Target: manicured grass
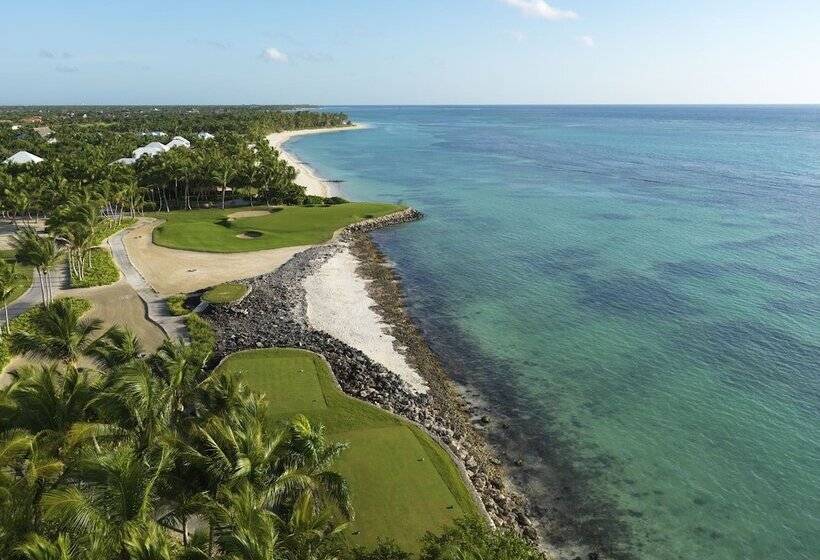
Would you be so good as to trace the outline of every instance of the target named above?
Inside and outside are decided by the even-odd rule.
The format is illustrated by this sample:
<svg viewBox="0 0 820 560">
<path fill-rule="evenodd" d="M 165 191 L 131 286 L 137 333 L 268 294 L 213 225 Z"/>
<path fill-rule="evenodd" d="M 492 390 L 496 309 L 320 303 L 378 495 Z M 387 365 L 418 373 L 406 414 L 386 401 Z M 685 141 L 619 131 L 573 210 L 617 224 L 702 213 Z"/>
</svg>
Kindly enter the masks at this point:
<svg viewBox="0 0 820 560">
<path fill-rule="evenodd" d="M 225 283 L 214 287 L 207 291 L 201 298 L 210 304 L 225 304 L 237 301 L 244 297 L 248 290 L 248 285 L 237 283 Z"/>
<path fill-rule="evenodd" d="M 153 235 L 153 242 L 165 247 L 207 252 L 242 252 L 321 243 L 330 239 L 335 231 L 347 225 L 372 217 L 378 217 L 403 209 L 398 205 L 375 203 L 345 203 L 323 207 L 307 207 L 299 206 L 275 208 L 269 213 L 261 216 L 230 218 L 229 214 L 249 210 L 265 210 L 265 208 L 235 208 L 223 210 L 215 209 L 158 213 L 156 217 L 166 220 L 164 224 L 155 229 Z"/>
<path fill-rule="evenodd" d="M 335 468 L 349 480 L 356 517 L 348 532 L 349 539 L 356 545 L 373 546 L 380 536 L 393 539 L 405 550 L 418 552 L 420 538 L 428 531 L 437 532 L 458 517 L 478 515 L 478 510 L 449 455 L 421 429 L 371 405 L 347 396 L 338 389 L 326 362 L 311 352 L 293 349 L 270 349 L 240 352 L 231 356 L 220 366 L 220 370 L 241 372 L 250 388 L 267 395 L 272 421 L 283 421 L 300 412 L 325 425 L 330 439 L 350 443 Z"/>
<path fill-rule="evenodd" d="M 71 288 L 83 288 L 107 285 L 116 282 L 119 278 L 119 271 L 109 251 L 103 248 L 93 248 L 89 253 L 88 257 L 89 261 L 86 265 L 83 278 L 81 278 L 72 271 L 71 276 Z"/>
<path fill-rule="evenodd" d="M 15 284 L 14 290 L 12 292 L 7 303 L 10 304 L 18 298 L 31 287 L 33 279 L 33 267 L 17 263 L 16 262 L 15 271 L 18 278 Z M 15 262 L 15 254 L 13 250 L 0 250 L 0 258 L 11 262 Z"/>
</svg>

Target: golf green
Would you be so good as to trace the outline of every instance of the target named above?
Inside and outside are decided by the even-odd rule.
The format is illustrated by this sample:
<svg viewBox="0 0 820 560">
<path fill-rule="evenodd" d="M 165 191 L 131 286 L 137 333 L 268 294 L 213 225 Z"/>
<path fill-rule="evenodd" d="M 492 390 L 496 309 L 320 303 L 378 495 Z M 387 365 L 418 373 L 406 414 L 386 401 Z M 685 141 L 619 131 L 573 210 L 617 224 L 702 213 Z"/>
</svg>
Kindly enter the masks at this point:
<svg viewBox="0 0 820 560">
<path fill-rule="evenodd" d="M 154 216 L 165 220 L 153 233 L 153 242 L 161 246 L 195 251 L 224 253 L 231 252 L 244 252 L 321 243 L 330 239 L 335 231 L 343 227 L 369 218 L 378 217 L 401 210 L 402 206 L 380 203 L 345 203 L 336 205 L 316 207 L 294 206 L 267 208 L 237 208 L 222 210 L 214 209 L 158 213 Z"/>
<path fill-rule="evenodd" d="M 229 357 L 219 366 L 222 370 L 240 372 L 251 388 L 266 395 L 272 421 L 283 421 L 300 412 L 325 425 L 331 439 L 349 443 L 349 447 L 342 455 L 335 468 L 349 481 L 355 515 L 348 532 L 351 542 L 358 545 L 372 546 L 381 538 L 393 539 L 405 550 L 417 552 L 420 538 L 428 531 L 437 532 L 457 518 L 477 514 L 477 508 L 457 468 L 448 454 L 420 428 L 378 408 L 343 394 L 338 388 L 326 362 L 316 354 L 296 349 L 269 349 L 240 352 Z"/>
</svg>

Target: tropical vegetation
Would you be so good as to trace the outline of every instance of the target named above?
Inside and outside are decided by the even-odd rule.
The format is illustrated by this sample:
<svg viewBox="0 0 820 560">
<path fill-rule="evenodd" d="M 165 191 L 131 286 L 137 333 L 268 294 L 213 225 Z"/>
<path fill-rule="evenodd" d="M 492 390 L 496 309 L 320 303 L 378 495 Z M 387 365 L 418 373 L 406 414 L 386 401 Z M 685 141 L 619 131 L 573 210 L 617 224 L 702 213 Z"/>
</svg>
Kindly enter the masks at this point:
<svg viewBox="0 0 820 560">
<path fill-rule="evenodd" d="M 58 280 L 68 277 L 74 287 L 114 282 L 119 274 L 102 242 L 149 209 L 166 219 L 155 240 L 167 246 L 206 251 L 243 251 L 320 242 L 348 223 L 392 212 L 401 207 L 306 197 L 292 170 L 263 139 L 272 130 L 348 125 L 346 115 L 266 107 L 64 108 L 0 108 L 0 160 L 22 149 L 46 158 L 40 163 L 0 166 L 0 216 L 13 223 L 12 250 L 0 258 L 0 302 L 5 307 L 28 288 L 32 270 L 41 301 L 15 318 L 4 316 L 0 330 L 0 365 L 5 369 L 12 355 L 20 358 L 0 382 L 0 559 L 22 560 L 400 560 L 416 557 L 425 560 L 533 560 L 538 554 L 517 535 L 489 530 L 447 453 L 419 427 L 341 393 L 321 356 L 285 348 L 235 354 L 217 368 L 210 362 L 217 338 L 207 320 L 185 308 L 184 296 L 168 298 L 169 308 L 184 315 L 189 341 L 167 340 L 151 355 L 133 332 L 88 317 L 91 302 L 58 294 Z M 178 147 L 125 164 L 114 162 L 151 138 L 184 134 L 193 141 L 189 149 Z M 255 208 L 233 216 L 223 208 L 239 199 Z M 51 135 L 33 128 L 48 123 Z"/>
<path fill-rule="evenodd" d="M 155 354 L 145 357 L 140 342 L 127 331 L 116 326 L 100 333 L 98 321 L 84 319 L 81 306 L 60 298 L 44 306 L 11 336 L 11 348 L 31 359 L 29 364 L 10 373 L 11 381 L 0 392 L 0 557 L 24 560 L 319 560 L 376 558 L 379 550 L 391 553 L 383 558 L 410 558 L 394 544 L 379 542 L 374 550 L 351 548 L 346 531 L 356 516 L 347 478 L 340 473 L 340 460 L 350 449 L 316 420 L 297 413 L 280 418 L 279 395 L 254 392 L 240 373 L 228 367 L 207 368 L 207 352 L 214 340 L 204 321 L 192 333 L 192 344 L 167 340 Z M 443 560 L 450 558 L 528 560 L 536 558 L 534 551 L 515 535 L 490 531 L 479 521 L 463 521 L 439 535 L 428 534 L 420 548 L 422 559 Z M 402 528 L 404 519 L 391 522 Z"/>
</svg>

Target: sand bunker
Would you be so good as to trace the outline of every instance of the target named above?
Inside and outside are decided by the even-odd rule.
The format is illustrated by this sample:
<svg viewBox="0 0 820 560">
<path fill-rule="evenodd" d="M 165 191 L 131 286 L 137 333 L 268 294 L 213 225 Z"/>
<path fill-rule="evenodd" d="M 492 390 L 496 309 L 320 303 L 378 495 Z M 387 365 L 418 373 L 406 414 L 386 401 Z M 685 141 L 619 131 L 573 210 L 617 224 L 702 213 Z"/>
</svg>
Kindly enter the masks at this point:
<svg viewBox="0 0 820 560">
<path fill-rule="evenodd" d="M 140 224 L 125 233 L 124 241 L 130 260 L 152 287 L 162 296 L 177 293 L 186 293 L 226 282 L 248 278 L 273 271 L 297 253 L 308 247 L 304 246 L 239 253 L 215 253 L 197 252 L 165 248 L 152 244 L 151 231 L 160 222 L 152 220 L 141 220 Z"/>
<path fill-rule="evenodd" d="M 236 235 L 235 237 L 242 239 L 254 239 L 262 237 L 264 233 L 254 230 L 250 230 Z"/>
<path fill-rule="evenodd" d="M 249 210 L 245 211 L 241 211 L 235 212 L 228 214 L 228 218 L 238 219 L 262 216 L 270 214 L 271 212 L 267 210 Z"/>
</svg>

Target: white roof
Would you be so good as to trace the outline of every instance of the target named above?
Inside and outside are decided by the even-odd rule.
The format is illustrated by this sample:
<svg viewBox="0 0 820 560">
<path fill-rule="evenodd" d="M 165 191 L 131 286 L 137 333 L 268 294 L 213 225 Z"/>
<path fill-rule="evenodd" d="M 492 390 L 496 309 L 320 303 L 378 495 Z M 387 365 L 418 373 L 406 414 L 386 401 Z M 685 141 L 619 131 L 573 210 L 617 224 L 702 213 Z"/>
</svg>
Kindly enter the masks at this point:
<svg viewBox="0 0 820 560">
<path fill-rule="evenodd" d="M 43 159 L 26 151 L 20 151 L 5 159 L 3 163 L 8 164 L 15 164 L 19 165 L 33 163 L 39 163 L 43 161 Z"/>
<path fill-rule="evenodd" d="M 197 134 L 198 137 L 205 140 L 214 138 L 215 137 L 213 134 L 206 132 L 202 131 Z"/>
<path fill-rule="evenodd" d="M 183 137 L 179 136 L 174 136 L 165 146 L 166 150 L 169 150 L 173 148 L 179 147 L 190 148 L 191 145 L 189 141 Z"/>
<path fill-rule="evenodd" d="M 145 155 L 153 156 L 158 154 L 163 153 L 167 150 L 166 146 L 160 142 L 155 141 L 143 146 L 136 149 L 132 152 L 133 159 L 138 159 Z"/>
<path fill-rule="evenodd" d="M 117 164 L 130 165 L 134 164 L 136 162 L 136 158 L 130 158 L 124 157 L 126 158 L 121 158 L 116 160 L 109 165 L 112 165 Z"/>
</svg>

